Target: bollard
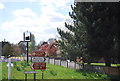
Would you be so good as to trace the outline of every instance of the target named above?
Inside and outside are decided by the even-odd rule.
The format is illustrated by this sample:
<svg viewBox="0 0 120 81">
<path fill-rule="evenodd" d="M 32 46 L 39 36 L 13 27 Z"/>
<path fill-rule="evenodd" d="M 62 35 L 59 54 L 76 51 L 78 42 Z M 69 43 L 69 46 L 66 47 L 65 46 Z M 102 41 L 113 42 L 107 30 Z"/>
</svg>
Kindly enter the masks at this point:
<svg viewBox="0 0 120 81">
<path fill-rule="evenodd" d="M 43 74 L 44 71 L 42 69 L 42 79 L 44 79 L 44 72 Z"/>
<path fill-rule="evenodd" d="M 8 62 L 8 80 L 10 80 L 11 76 L 11 59 L 9 57 Z"/>
</svg>

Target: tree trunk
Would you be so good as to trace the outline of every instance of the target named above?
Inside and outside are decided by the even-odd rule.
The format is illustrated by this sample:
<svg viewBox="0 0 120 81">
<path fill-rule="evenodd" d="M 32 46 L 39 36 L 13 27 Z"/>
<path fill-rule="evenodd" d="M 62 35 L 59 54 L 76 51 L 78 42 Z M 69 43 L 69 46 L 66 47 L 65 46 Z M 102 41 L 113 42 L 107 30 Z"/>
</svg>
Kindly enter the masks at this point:
<svg viewBox="0 0 120 81">
<path fill-rule="evenodd" d="M 111 67 L 111 58 L 107 57 L 105 57 L 105 66 L 110 67 Z"/>
</svg>

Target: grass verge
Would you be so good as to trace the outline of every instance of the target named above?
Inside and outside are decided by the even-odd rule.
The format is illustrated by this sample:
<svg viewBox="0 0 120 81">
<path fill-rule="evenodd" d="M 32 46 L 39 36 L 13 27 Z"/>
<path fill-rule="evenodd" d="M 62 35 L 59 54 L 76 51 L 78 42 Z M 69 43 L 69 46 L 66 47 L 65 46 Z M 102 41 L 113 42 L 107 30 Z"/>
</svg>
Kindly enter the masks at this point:
<svg viewBox="0 0 120 81">
<path fill-rule="evenodd" d="M 108 75 L 102 74 L 101 74 L 94 72 L 83 71 L 71 69 L 70 68 L 66 68 L 62 66 L 55 65 L 49 64 L 47 64 L 47 68 L 44 72 L 44 79 L 108 79 L 110 78 L 106 76 Z M 11 68 L 11 79 L 25 79 L 24 71 L 34 71 L 30 68 L 31 67 L 27 65 L 25 61 L 20 61 L 22 62 L 16 62 L 12 63 L 14 64 L 14 67 Z M 3 62 L 2 65 L 2 79 L 7 79 L 8 69 L 5 62 Z M 36 74 L 36 79 L 42 79 L 42 71 L 40 70 L 35 70 L 38 71 L 38 74 Z M 34 78 L 33 74 L 28 74 L 28 78 L 27 76 L 28 79 L 32 79 Z"/>
</svg>

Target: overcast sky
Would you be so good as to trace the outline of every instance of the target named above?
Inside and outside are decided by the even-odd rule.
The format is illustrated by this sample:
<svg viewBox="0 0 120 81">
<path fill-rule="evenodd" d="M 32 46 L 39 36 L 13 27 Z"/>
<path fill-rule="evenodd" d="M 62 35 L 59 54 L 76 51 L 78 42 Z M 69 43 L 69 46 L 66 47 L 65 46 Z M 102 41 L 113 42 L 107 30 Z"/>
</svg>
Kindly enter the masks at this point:
<svg viewBox="0 0 120 81">
<path fill-rule="evenodd" d="M 0 41 L 3 41 L 5 39 L 11 43 L 18 43 L 18 42 L 23 40 L 23 32 L 27 31 L 27 30 L 34 34 L 35 36 L 36 41 L 37 45 L 40 41 L 46 41 L 50 38 L 56 38 L 58 36 L 57 31 L 57 27 L 64 28 L 64 24 L 66 20 L 67 19 L 69 18 L 69 14 L 67 13 L 71 12 L 71 6 L 69 5 L 73 4 L 74 0 L 5 0 L 0 0 Z"/>
</svg>

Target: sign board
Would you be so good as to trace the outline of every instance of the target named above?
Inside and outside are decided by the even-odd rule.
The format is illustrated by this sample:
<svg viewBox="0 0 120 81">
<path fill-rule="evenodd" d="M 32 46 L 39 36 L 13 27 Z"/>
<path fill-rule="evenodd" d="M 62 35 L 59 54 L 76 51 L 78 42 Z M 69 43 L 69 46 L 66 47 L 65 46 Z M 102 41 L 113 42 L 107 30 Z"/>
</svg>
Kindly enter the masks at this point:
<svg viewBox="0 0 120 81">
<path fill-rule="evenodd" d="M 45 60 L 45 58 L 43 57 L 33 57 L 32 60 L 32 62 L 44 62 Z"/>
<path fill-rule="evenodd" d="M 37 57 L 44 57 L 45 55 L 45 51 L 36 51 L 32 52 L 32 55 L 30 56 Z"/>
<path fill-rule="evenodd" d="M 31 66 L 32 69 L 35 70 L 45 70 L 46 68 L 46 63 L 42 62 L 43 63 L 33 63 Z"/>
<path fill-rule="evenodd" d="M 38 73 L 37 71 L 24 71 L 25 75 L 26 74 Z"/>
<path fill-rule="evenodd" d="M 31 40 L 31 33 L 27 31 L 25 32 L 24 32 L 23 36 L 24 34 L 24 41 L 26 42 L 30 42 Z"/>
</svg>

